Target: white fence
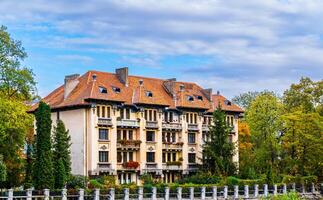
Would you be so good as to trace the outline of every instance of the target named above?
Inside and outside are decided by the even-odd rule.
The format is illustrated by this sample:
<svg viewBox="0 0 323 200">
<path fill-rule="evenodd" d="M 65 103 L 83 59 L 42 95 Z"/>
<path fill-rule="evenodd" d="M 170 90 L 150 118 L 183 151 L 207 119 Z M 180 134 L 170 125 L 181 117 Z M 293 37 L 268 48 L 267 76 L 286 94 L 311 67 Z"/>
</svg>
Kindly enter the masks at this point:
<svg viewBox="0 0 323 200">
<path fill-rule="evenodd" d="M 47 189 L 40 191 L 34 191 L 30 189 L 23 191 L 16 191 L 10 189 L 1 193 L 0 199 L 15 200 L 21 199 L 22 200 L 55 200 L 59 199 L 66 200 L 114 200 L 119 199 L 128 200 L 133 199 L 144 200 L 148 199 L 155 200 L 170 200 L 174 199 L 181 200 L 192 200 L 196 199 L 205 200 L 210 199 L 214 200 L 231 199 L 258 199 L 275 195 L 285 194 L 289 192 L 296 192 L 305 197 L 321 199 L 322 195 L 323 184 L 318 185 L 312 184 L 296 187 L 296 184 L 285 185 L 274 185 L 269 187 L 266 183 L 261 187 L 255 185 L 251 187 L 247 185 L 243 186 L 236 186 L 230 187 L 226 186 L 220 187 L 215 186 L 209 187 L 197 187 L 181 188 L 183 187 L 172 188 L 166 187 L 162 189 L 153 187 L 148 192 L 142 187 L 138 187 L 138 190 L 130 192 L 129 188 L 125 188 L 121 193 L 112 188 L 108 190 L 102 190 L 96 189 L 90 192 L 86 192 L 83 188 L 73 194 L 68 192 L 66 188 L 59 191 L 51 191 Z"/>
</svg>

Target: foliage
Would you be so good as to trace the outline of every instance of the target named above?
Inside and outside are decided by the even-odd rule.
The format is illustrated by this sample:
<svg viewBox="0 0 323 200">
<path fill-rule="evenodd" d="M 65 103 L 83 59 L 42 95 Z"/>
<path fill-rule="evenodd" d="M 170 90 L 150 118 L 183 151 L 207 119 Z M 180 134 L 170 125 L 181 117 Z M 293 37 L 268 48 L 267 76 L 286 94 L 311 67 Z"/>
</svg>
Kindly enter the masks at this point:
<svg viewBox="0 0 323 200">
<path fill-rule="evenodd" d="M 36 120 L 36 130 L 37 134 L 36 139 L 35 160 L 33 174 L 34 185 L 36 189 L 43 189 L 47 188 L 52 189 L 54 185 L 54 180 L 52 155 L 51 132 L 51 123 L 52 125 L 50 108 L 45 102 L 40 102 L 37 110 L 35 114 Z"/>
<path fill-rule="evenodd" d="M 66 188 L 71 189 L 69 188 L 74 189 L 86 188 L 87 186 L 87 177 L 80 175 L 71 175 L 67 181 L 66 186 Z"/>
<path fill-rule="evenodd" d="M 216 184 L 220 182 L 221 178 L 219 176 L 213 175 L 210 173 L 198 173 L 194 175 L 193 175 L 177 180 L 176 182 L 180 184 L 190 183 L 193 184 Z"/>
<path fill-rule="evenodd" d="M 266 197 L 262 197 L 262 199 L 279 200 L 299 200 L 301 199 L 299 195 L 295 192 L 291 192 L 286 194 L 273 196 Z"/>
<path fill-rule="evenodd" d="M 26 158 L 25 172 L 24 187 L 27 188 L 31 188 L 32 186 L 32 177 L 33 171 L 32 173 L 33 156 L 32 144 L 31 144 L 27 142 L 26 147 L 27 145 Z"/>
<path fill-rule="evenodd" d="M 31 100 L 36 89 L 35 88 L 34 74 L 33 74 L 32 70 L 25 67 L 21 67 L 21 63 L 27 56 L 27 54 L 22 46 L 22 42 L 12 39 L 5 26 L 1 26 L 0 29 L 0 96 L 4 96 L 9 99 L 22 100 Z"/>
<path fill-rule="evenodd" d="M 247 109 L 253 101 L 260 93 L 261 92 L 252 92 L 248 91 L 250 92 L 243 93 L 239 95 L 234 97 L 232 100 L 232 102 L 236 104 L 242 108 Z"/>
<path fill-rule="evenodd" d="M 66 129 L 64 124 L 62 120 L 57 120 L 57 124 L 53 131 L 54 135 L 54 142 L 53 146 L 54 148 L 53 161 L 55 177 L 55 188 L 62 188 L 65 184 L 67 180 L 67 179 L 71 174 L 71 162 L 70 149 L 71 143 L 70 141 L 71 139 L 69 135 L 69 131 L 67 130 Z"/>
<path fill-rule="evenodd" d="M 140 140 L 128 140 L 125 139 L 121 140 L 116 141 L 122 145 L 137 145 L 141 144 L 142 141 Z"/>
<path fill-rule="evenodd" d="M 2 182 L 6 180 L 7 173 L 5 163 L 4 165 L 2 157 L 0 154 L 0 182 Z"/>
<path fill-rule="evenodd" d="M 233 163 L 232 159 L 235 153 L 235 147 L 233 143 L 229 141 L 229 137 L 230 129 L 226 122 L 225 117 L 226 117 L 225 112 L 221 109 L 221 105 L 219 104 L 218 108 L 214 111 L 213 116 L 213 122 L 210 128 L 209 134 L 210 140 L 206 141 L 204 147 L 203 145 L 204 150 L 203 167 L 207 170 L 218 175 L 226 176 L 234 174 L 236 170 L 235 164 Z"/>
<path fill-rule="evenodd" d="M 133 161 L 130 161 L 123 163 L 123 167 L 128 168 L 135 169 L 139 167 L 139 162 Z"/>
</svg>

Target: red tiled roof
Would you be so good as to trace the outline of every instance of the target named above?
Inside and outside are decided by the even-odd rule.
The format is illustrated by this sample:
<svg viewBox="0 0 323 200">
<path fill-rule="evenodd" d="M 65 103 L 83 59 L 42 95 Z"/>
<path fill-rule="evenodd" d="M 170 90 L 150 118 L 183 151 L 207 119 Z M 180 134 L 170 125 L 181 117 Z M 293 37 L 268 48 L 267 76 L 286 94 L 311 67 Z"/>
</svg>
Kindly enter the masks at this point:
<svg viewBox="0 0 323 200">
<path fill-rule="evenodd" d="M 221 109 L 225 111 L 240 112 L 244 112 L 241 108 L 227 99 L 223 96 L 219 94 L 215 95 L 212 95 L 213 107 L 210 111 L 209 109 L 210 112 L 218 107 L 219 103 L 221 105 Z"/>
</svg>

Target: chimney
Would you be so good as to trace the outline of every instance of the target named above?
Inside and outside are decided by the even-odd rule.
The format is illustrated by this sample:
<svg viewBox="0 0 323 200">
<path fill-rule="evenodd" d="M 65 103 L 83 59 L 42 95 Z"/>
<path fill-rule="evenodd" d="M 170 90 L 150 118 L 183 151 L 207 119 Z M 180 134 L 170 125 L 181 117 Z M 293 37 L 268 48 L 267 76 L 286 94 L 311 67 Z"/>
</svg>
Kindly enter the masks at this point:
<svg viewBox="0 0 323 200">
<path fill-rule="evenodd" d="M 139 85 L 142 86 L 143 86 L 143 80 L 141 78 L 139 81 Z"/>
<path fill-rule="evenodd" d="M 182 92 L 183 92 L 185 87 L 184 84 L 182 84 L 179 86 L 179 90 Z"/>
<path fill-rule="evenodd" d="M 128 67 L 123 67 L 125 68 L 119 68 L 115 70 L 117 71 L 115 71 L 118 78 L 120 82 L 124 84 L 126 86 L 128 86 Z"/>
<path fill-rule="evenodd" d="M 220 91 L 217 91 L 217 95 L 220 95 Z"/>
<path fill-rule="evenodd" d="M 210 88 L 206 89 L 203 89 L 201 92 L 206 96 L 209 101 L 212 101 L 212 89 Z"/>
<path fill-rule="evenodd" d="M 66 99 L 73 90 L 78 84 L 79 83 L 78 79 L 80 75 L 78 74 L 71 74 L 73 75 L 69 75 L 65 76 L 64 83 L 64 99 Z"/>
<path fill-rule="evenodd" d="M 97 75 L 95 74 L 92 75 L 92 80 L 95 81 L 96 81 Z"/>
</svg>

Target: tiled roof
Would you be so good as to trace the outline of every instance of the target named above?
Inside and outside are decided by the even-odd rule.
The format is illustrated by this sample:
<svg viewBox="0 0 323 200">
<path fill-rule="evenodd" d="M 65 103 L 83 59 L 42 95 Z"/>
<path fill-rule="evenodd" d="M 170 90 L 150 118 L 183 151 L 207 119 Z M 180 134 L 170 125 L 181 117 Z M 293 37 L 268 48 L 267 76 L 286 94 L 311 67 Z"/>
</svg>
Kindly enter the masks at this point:
<svg viewBox="0 0 323 200">
<path fill-rule="evenodd" d="M 217 108 L 219 104 L 221 105 L 221 109 L 225 111 L 240 112 L 244 112 L 241 108 L 227 99 L 223 96 L 219 94 L 215 94 L 217 95 L 212 95 L 213 107 L 214 108 L 208 111 L 211 111 Z"/>
<path fill-rule="evenodd" d="M 213 102 L 209 101 L 202 88 L 194 83 L 184 82 L 180 82 L 173 80 L 172 85 L 171 92 L 166 89 L 165 84 L 167 80 L 129 75 L 127 84 L 122 83 L 115 73 L 111 73 L 96 71 L 90 71 L 77 78 L 78 83 L 74 89 L 64 98 L 64 85 L 61 86 L 44 98 L 42 100 L 49 104 L 52 109 L 75 106 L 90 105 L 87 100 L 91 99 L 100 100 L 113 101 L 123 103 L 127 105 L 141 104 L 163 106 L 171 108 L 191 108 L 207 110 L 213 110 L 216 106 L 219 100 L 223 106 L 223 109 L 232 111 L 243 112 L 240 108 L 233 104 L 230 106 L 224 105 L 224 97 L 216 95 L 212 95 Z M 100 87 L 105 88 L 107 92 L 102 94 L 99 89 Z M 37 104 L 32 107 L 30 111 L 34 111 L 38 106 Z M 116 88 L 121 91 L 115 91 Z"/>
</svg>

